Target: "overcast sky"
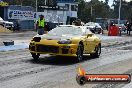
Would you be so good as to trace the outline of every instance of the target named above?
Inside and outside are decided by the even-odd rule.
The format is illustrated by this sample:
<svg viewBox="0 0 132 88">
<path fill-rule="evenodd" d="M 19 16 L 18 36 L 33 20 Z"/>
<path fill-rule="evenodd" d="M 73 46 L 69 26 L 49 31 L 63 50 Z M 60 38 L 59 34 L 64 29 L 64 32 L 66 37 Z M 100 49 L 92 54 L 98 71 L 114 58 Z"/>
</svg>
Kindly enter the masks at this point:
<svg viewBox="0 0 132 88">
<path fill-rule="evenodd" d="M 109 0 L 109 3 L 108 3 L 111 6 L 113 4 L 113 0 Z M 86 0 L 86 1 L 91 1 L 91 0 Z M 126 1 L 130 1 L 130 0 L 126 0 Z M 105 0 L 102 0 L 102 1 L 105 1 Z M 101 0 L 100 1 L 101 1 Z"/>
</svg>

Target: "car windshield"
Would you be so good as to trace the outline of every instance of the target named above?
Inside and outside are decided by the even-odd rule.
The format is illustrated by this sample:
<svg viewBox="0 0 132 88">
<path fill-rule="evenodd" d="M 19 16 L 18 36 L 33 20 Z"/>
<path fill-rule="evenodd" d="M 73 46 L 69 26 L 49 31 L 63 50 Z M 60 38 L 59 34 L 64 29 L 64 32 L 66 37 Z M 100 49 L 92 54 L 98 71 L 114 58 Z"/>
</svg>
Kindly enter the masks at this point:
<svg viewBox="0 0 132 88">
<path fill-rule="evenodd" d="M 57 27 L 48 32 L 48 34 L 55 35 L 61 35 L 65 34 L 74 35 L 82 35 L 83 33 L 82 29 L 77 27 Z"/>
</svg>

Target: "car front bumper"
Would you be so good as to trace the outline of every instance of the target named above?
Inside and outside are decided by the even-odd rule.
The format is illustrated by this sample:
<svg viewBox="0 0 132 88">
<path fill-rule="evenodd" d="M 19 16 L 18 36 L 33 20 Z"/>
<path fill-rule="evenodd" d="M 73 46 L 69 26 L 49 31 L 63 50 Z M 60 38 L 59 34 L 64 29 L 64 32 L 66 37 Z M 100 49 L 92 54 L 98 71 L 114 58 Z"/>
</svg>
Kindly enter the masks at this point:
<svg viewBox="0 0 132 88">
<path fill-rule="evenodd" d="M 42 54 L 50 54 L 54 55 L 67 56 L 76 56 L 77 48 L 77 44 L 65 44 L 51 45 L 36 44 L 34 44 L 30 43 L 29 48 L 29 49 L 31 53 Z"/>
</svg>

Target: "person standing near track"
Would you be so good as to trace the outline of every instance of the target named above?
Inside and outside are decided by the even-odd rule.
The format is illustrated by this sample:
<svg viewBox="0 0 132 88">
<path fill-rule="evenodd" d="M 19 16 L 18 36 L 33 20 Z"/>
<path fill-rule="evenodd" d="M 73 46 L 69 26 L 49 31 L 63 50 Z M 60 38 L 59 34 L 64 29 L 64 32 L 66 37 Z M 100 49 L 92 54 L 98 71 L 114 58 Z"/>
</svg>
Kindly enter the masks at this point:
<svg viewBox="0 0 132 88">
<path fill-rule="evenodd" d="M 40 15 L 40 16 L 37 22 L 37 30 L 39 35 L 43 35 L 45 32 L 45 20 L 43 15 Z"/>
<path fill-rule="evenodd" d="M 129 20 L 126 24 L 127 28 L 127 34 L 131 35 L 130 34 L 131 29 L 132 31 L 132 23 L 129 22 Z"/>
</svg>

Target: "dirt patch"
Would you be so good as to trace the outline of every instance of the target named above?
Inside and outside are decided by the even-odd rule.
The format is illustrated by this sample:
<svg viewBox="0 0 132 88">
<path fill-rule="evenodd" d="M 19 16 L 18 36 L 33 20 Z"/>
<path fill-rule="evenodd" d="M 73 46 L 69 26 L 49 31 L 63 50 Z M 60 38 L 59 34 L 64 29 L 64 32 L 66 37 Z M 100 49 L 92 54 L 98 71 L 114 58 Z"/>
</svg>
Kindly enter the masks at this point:
<svg viewBox="0 0 132 88">
<path fill-rule="evenodd" d="M 132 45 L 128 45 L 130 46 L 125 46 L 118 49 L 120 50 L 132 50 Z"/>
<path fill-rule="evenodd" d="M 0 33 L 9 33 L 12 32 L 8 29 L 0 25 Z"/>
</svg>

